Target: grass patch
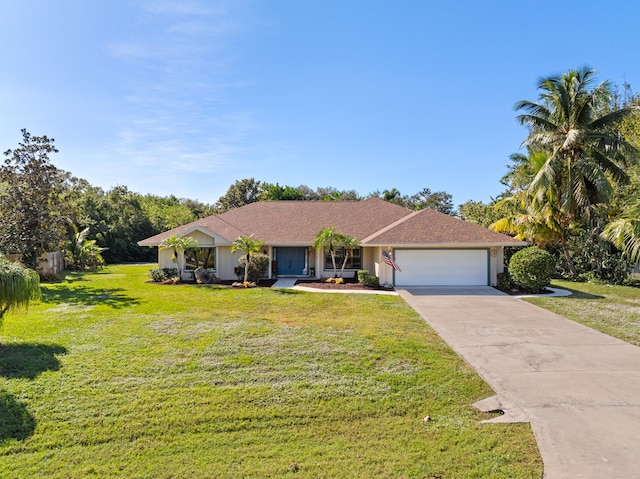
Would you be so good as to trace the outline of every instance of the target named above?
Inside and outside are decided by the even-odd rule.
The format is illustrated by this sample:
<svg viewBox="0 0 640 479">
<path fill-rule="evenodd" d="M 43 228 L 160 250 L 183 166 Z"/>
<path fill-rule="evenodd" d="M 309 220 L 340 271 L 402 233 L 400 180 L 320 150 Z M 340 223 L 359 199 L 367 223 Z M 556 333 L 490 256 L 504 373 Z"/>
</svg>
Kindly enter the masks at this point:
<svg viewBox="0 0 640 479">
<path fill-rule="evenodd" d="M 571 291 L 573 295 L 566 297 L 549 298 L 541 297 L 525 298 L 529 302 L 561 315 L 569 319 L 628 342 L 635 345 L 640 346 L 640 288 L 635 286 L 624 286 L 589 283 L 579 283 L 568 281 L 554 280 L 551 286 Z"/>
<path fill-rule="evenodd" d="M 43 287 L 43 300 L 25 313 L 6 316 L 0 345 L 0 476 L 44 478 L 116 477 L 139 478 L 265 478 L 269 477 L 352 478 L 540 478 L 543 466 L 529 425 L 479 425 L 485 417 L 469 405 L 493 392 L 399 297 L 371 295 L 331 295 L 276 289 L 234 290 L 205 285 L 162 286 L 145 283 L 148 266 L 111 266 L 96 274 L 70 273 L 63 281 Z M 426 414 L 434 420 L 423 424 Z"/>
</svg>

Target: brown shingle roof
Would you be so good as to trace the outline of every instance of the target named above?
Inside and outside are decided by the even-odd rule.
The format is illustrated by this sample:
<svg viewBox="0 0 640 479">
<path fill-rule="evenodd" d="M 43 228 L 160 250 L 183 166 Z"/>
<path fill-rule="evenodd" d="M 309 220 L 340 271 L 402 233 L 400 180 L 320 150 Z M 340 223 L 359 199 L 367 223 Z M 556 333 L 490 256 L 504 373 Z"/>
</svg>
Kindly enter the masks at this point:
<svg viewBox="0 0 640 479">
<path fill-rule="evenodd" d="M 365 239 L 366 244 L 373 245 L 424 244 L 471 244 L 522 245 L 526 244 L 511 237 L 442 213 L 431 209 L 423 209 L 401 219 L 393 225 Z"/>
<path fill-rule="evenodd" d="M 142 246 L 154 246 L 173 235 L 187 232 L 196 228 L 204 229 L 231 243 L 239 236 L 252 236 L 268 244 L 310 245 L 319 231 L 332 226 L 338 231 L 358 239 L 366 244 L 484 243 L 512 244 L 519 243 L 509 237 L 432 210 L 413 211 L 376 198 L 371 198 L 363 201 L 262 201 L 253 203 L 217 216 L 211 216 L 157 235 L 139 242 Z"/>
</svg>

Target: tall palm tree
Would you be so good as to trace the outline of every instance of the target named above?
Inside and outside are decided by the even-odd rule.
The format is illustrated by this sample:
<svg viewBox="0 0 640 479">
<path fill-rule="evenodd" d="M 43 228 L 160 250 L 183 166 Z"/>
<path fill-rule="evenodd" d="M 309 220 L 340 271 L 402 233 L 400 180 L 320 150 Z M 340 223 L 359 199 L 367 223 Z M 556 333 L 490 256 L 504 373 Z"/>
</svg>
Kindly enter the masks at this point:
<svg viewBox="0 0 640 479">
<path fill-rule="evenodd" d="M 248 283 L 248 273 L 252 254 L 259 252 L 261 247 L 264 245 L 264 242 L 253 238 L 253 235 L 249 236 L 240 236 L 232 243 L 231 252 L 241 251 L 245 259 L 244 283 Z"/>
<path fill-rule="evenodd" d="M 188 249 L 193 248 L 199 245 L 199 241 L 191 237 L 178 237 L 176 234 L 162 241 L 159 246 L 160 250 L 166 249 L 173 250 L 172 260 L 176 261 L 178 273 L 178 277 L 181 278 L 183 271 L 182 261 L 184 252 Z"/>
<path fill-rule="evenodd" d="M 18 309 L 29 306 L 30 301 L 39 299 L 41 294 L 38 274 L 33 269 L 24 268 L 17 264 L 9 262 L 4 256 L 0 255 L 0 325 L 5 314 L 12 309 Z"/>
<path fill-rule="evenodd" d="M 334 273 L 334 277 L 337 277 L 336 254 L 336 249 L 339 247 L 341 235 L 335 231 L 335 227 L 326 228 L 318 232 L 313 243 L 313 247 L 317 250 L 324 249 L 325 252 L 329 252 L 331 256 Z"/>
<path fill-rule="evenodd" d="M 544 190 L 543 195 L 532 195 L 528 188 L 529 184 L 547 162 L 549 155 L 544 151 L 539 151 L 528 155 L 516 154 L 511 156 L 514 165 L 510 168 L 510 172 L 502 178 L 501 182 L 508 187 L 512 194 L 496 202 L 494 210 L 508 213 L 488 227 L 496 231 L 514 235 L 516 239 L 535 243 L 538 247 L 543 248 L 557 244 L 561 247 L 571 274 L 575 278 L 579 275 L 571 256 L 568 245 L 568 241 L 575 231 L 577 225 L 569 216 L 560 211 L 558 198 L 554 196 L 558 191 L 552 188 Z"/>
<path fill-rule="evenodd" d="M 400 191 L 398 191 L 394 186 L 391 190 L 387 190 L 385 189 L 382 194 L 382 198 L 384 201 L 393 202 L 395 199 L 400 197 Z"/>
<path fill-rule="evenodd" d="M 353 254 L 353 250 L 360 247 L 360 243 L 357 239 L 344 234 L 340 234 L 338 239 L 340 247 L 342 247 L 344 251 L 344 256 L 341 268 L 340 278 L 344 276 L 344 271 L 346 264 L 348 260 Z"/>
<path fill-rule="evenodd" d="M 609 201 L 613 182 L 623 183 L 628 179 L 623 167 L 631 159 L 635 159 L 637 152 L 633 146 L 625 140 L 616 127 L 621 120 L 640 111 L 638 107 L 633 106 L 609 111 L 612 96 L 609 82 L 604 81 L 594 86 L 594 71 L 587 66 L 577 70 L 571 70 L 565 74 L 540 79 L 537 88 L 541 91 L 538 102 L 520 101 L 515 106 L 515 110 L 524 112 L 517 117 L 519 122 L 529 128 L 529 135 L 523 144 L 535 151 L 542 150 L 547 152 L 548 158 L 529 186 L 528 190 L 534 202 L 543 203 L 551 197 L 557 201 L 557 210 L 571 221 L 584 215 L 589 216 L 592 205 Z M 551 189 L 552 195 L 546 194 Z"/>
</svg>

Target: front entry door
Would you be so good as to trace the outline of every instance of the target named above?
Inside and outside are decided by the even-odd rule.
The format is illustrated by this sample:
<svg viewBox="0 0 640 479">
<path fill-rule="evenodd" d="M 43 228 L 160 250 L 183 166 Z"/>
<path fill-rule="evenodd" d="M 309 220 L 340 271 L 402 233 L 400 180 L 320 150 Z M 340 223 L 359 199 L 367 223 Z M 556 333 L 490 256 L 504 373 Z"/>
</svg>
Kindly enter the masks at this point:
<svg viewBox="0 0 640 479">
<path fill-rule="evenodd" d="M 303 247 L 278 247 L 276 252 L 277 274 L 280 276 L 296 276 L 303 275 L 303 271 L 305 267 L 305 259 L 306 249 Z"/>
</svg>

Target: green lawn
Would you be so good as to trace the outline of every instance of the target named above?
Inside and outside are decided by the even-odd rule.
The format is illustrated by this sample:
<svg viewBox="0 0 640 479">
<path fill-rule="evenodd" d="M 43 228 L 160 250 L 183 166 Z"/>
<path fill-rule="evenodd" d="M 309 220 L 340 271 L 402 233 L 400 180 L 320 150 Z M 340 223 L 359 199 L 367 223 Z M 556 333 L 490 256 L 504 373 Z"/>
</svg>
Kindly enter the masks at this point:
<svg viewBox="0 0 640 479">
<path fill-rule="evenodd" d="M 567 297 L 553 298 L 546 298 L 542 296 L 533 298 L 527 298 L 527 301 L 559 314 L 567 318 L 628 342 L 640 346 L 640 287 L 571 282 L 557 280 L 552 282 L 552 286 L 572 291 L 572 295 Z"/>
<path fill-rule="evenodd" d="M 280 477 L 343 478 L 541 478 L 543 466 L 529 425 L 479 424 L 490 416 L 473 410 L 470 403 L 493 394 L 489 387 L 398 297 L 374 295 L 336 295 L 273 289 L 232 290 L 211 286 L 146 284 L 148 266 L 111 266 L 97 273 L 72 273 L 59 283 L 43 285 L 43 302 L 33 305 L 27 313 L 6 316 L 0 339 L 0 478 L 61 478 L 110 477 L 141 478 L 259 478 Z"/>
</svg>

